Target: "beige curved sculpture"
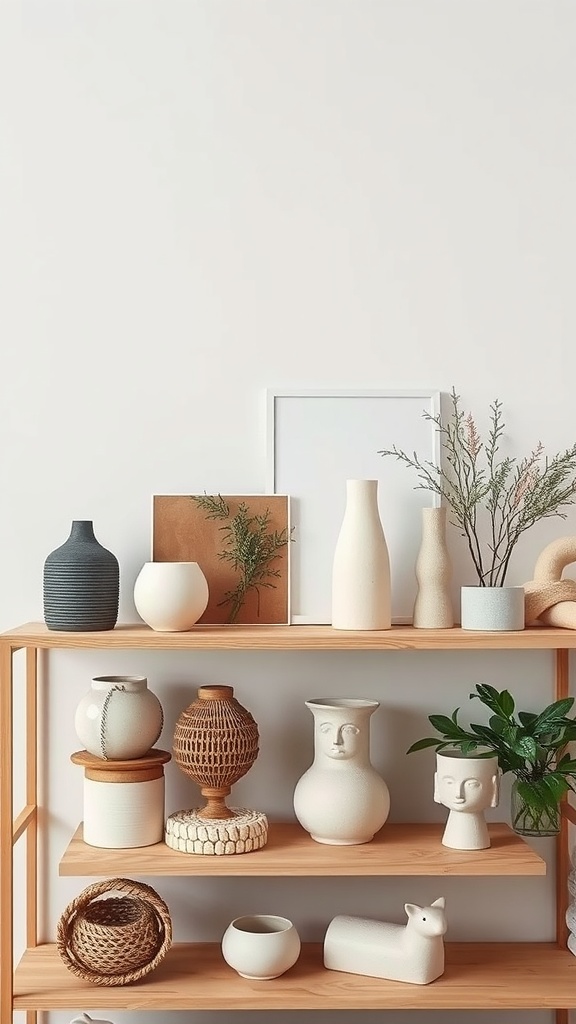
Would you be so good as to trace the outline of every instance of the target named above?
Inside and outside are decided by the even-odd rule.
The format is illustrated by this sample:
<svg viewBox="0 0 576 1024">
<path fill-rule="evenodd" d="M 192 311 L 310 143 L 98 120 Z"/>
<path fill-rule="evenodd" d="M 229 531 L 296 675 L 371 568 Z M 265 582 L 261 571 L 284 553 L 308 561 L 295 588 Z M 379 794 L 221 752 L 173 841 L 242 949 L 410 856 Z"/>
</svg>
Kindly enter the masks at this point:
<svg viewBox="0 0 576 1024">
<path fill-rule="evenodd" d="M 576 581 L 562 578 L 562 574 L 565 567 L 576 561 L 576 535 L 557 539 L 546 546 L 537 559 L 534 571 L 534 579 L 524 584 L 525 596 L 525 615 L 526 625 L 537 625 L 542 624 L 561 628 L 576 629 Z"/>
</svg>

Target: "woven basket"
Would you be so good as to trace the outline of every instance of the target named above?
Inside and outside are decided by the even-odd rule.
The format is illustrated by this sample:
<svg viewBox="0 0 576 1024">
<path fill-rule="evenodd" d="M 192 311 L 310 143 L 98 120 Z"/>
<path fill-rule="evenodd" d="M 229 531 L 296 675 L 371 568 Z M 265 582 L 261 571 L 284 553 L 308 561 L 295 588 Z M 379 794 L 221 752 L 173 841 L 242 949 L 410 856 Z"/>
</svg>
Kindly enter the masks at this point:
<svg viewBox="0 0 576 1024">
<path fill-rule="evenodd" d="M 57 930 L 57 945 L 59 953 L 68 969 L 77 976 L 96 985 L 123 985 L 136 981 L 155 969 L 167 953 L 172 941 L 172 928 L 168 907 L 151 886 L 126 879 L 117 878 L 102 881 L 87 887 L 66 909 L 59 920 Z M 121 893 L 105 899 L 99 899 L 106 892 Z"/>
</svg>

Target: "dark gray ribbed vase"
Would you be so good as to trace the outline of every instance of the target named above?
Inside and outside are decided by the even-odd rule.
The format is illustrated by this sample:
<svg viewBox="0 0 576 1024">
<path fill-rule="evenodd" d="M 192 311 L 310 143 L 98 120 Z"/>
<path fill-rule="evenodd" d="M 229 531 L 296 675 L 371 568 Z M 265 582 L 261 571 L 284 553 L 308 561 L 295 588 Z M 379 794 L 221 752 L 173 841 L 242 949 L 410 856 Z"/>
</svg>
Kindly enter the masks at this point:
<svg viewBox="0 0 576 1024">
<path fill-rule="evenodd" d="M 96 631 L 114 629 L 118 615 L 119 593 L 119 564 L 114 554 L 100 544 L 94 534 L 92 521 L 73 521 L 69 538 L 59 547 L 49 554 L 44 564 L 43 589 L 45 622 L 49 629 L 67 631 Z"/>
</svg>

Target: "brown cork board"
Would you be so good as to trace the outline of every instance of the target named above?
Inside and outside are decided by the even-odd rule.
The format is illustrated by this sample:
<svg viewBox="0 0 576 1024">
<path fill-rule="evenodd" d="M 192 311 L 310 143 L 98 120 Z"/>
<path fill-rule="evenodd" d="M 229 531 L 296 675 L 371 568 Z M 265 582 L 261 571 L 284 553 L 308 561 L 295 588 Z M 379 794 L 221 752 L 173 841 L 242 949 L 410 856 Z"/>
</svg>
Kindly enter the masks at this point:
<svg viewBox="0 0 576 1024">
<path fill-rule="evenodd" d="M 193 495 L 154 495 L 153 502 L 152 561 L 197 561 L 207 578 L 209 590 L 209 603 L 199 622 L 208 624 L 227 623 L 232 604 L 221 604 L 227 591 L 234 591 L 240 574 L 230 563 L 221 559 L 218 553 L 229 549 L 222 528 L 229 520 L 208 520 L 206 511 L 198 506 Z M 248 591 L 243 604 L 234 621 L 241 624 L 285 624 L 289 622 L 289 542 L 276 553 L 269 566 L 280 573 L 279 578 L 273 577 L 268 580 L 273 586 Z M 247 506 L 249 515 L 264 515 L 268 509 L 270 514 L 268 531 L 289 532 L 289 498 L 284 495 L 222 495 L 233 518 L 242 502 Z"/>
</svg>

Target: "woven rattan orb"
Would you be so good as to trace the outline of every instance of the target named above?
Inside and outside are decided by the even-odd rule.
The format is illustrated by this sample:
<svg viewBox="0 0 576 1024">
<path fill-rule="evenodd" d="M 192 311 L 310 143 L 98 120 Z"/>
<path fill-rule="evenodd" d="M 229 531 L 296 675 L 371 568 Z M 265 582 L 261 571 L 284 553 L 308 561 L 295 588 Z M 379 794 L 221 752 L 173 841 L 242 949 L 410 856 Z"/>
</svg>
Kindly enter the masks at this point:
<svg viewBox="0 0 576 1024">
<path fill-rule="evenodd" d="M 246 774 L 253 764 L 258 754 L 259 733 L 257 724 L 249 711 L 234 698 L 232 686 L 203 686 L 198 691 L 197 699 L 180 714 L 175 730 L 173 749 L 176 764 L 201 787 L 201 791 L 207 802 L 198 812 L 199 816 L 206 819 L 224 819 L 234 817 L 234 812 L 227 807 L 225 799 L 230 793 L 232 785 Z"/>
<path fill-rule="evenodd" d="M 57 945 L 60 956 L 69 970 L 82 979 L 101 986 L 121 985 L 136 981 L 155 969 L 167 953 L 172 941 L 172 928 L 168 907 L 151 886 L 126 879 L 117 878 L 102 881 L 87 887 L 66 909 L 59 920 L 57 930 Z M 120 893 L 109 898 L 99 899 L 107 892 Z"/>
</svg>

